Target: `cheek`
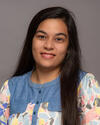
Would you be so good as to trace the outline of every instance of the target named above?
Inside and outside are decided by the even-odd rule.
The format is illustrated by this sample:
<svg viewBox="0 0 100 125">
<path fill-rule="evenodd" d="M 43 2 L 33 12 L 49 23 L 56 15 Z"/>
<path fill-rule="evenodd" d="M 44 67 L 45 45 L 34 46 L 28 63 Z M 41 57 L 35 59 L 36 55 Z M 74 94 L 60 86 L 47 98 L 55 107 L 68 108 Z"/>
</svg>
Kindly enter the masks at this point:
<svg viewBox="0 0 100 125">
<path fill-rule="evenodd" d="M 61 58 L 64 58 L 66 56 L 67 50 L 68 47 L 62 46 L 58 48 L 58 53 L 60 57 L 61 55 Z"/>
<path fill-rule="evenodd" d="M 62 63 L 67 53 L 67 49 L 68 47 L 63 46 L 59 48 L 58 51 L 58 59 L 56 60 L 59 60 L 59 63 Z"/>
<path fill-rule="evenodd" d="M 40 59 L 40 51 L 41 53 L 42 46 L 40 42 L 36 40 L 35 39 L 32 43 L 32 54 L 34 59 L 37 60 L 39 57 Z"/>
<path fill-rule="evenodd" d="M 35 41 L 35 39 L 32 43 L 32 52 L 37 52 L 39 50 L 40 46 L 38 42 L 39 41 Z"/>
<path fill-rule="evenodd" d="M 34 59 L 37 54 L 38 48 L 36 47 L 38 47 L 35 41 L 33 41 L 32 44 L 32 52 Z"/>
<path fill-rule="evenodd" d="M 40 41 L 35 39 L 33 39 L 32 44 L 32 49 L 36 50 L 37 49 L 41 49 L 43 45 L 41 44 L 44 44 Z"/>
</svg>

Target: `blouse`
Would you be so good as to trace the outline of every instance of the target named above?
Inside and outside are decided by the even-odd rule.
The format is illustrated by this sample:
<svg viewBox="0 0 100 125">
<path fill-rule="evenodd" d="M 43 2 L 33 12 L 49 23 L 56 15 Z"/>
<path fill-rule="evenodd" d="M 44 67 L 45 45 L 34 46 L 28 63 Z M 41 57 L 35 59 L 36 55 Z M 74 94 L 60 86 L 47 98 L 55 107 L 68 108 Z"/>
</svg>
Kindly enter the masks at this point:
<svg viewBox="0 0 100 125">
<path fill-rule="evenodd" d="M 49 82 L 42 84 L 33 83 L 30 78 L 32 73 L 32 71 L 28 72 L 23 75 L 14 77 L 4 82 L 4 84 L 1 89 L 0 92 L 0 125 L 61 125 L 61 109 L 60 90 L 60 76 L 59 76 L 55 79 Z M 78 106 L 80 113 L 80 117 L 81 125 L 100 125 L 100 86 L 95 77 L 93 74 L 81 71 L 80 74 L 80 78 L 77 91 Z"/>
</svg>

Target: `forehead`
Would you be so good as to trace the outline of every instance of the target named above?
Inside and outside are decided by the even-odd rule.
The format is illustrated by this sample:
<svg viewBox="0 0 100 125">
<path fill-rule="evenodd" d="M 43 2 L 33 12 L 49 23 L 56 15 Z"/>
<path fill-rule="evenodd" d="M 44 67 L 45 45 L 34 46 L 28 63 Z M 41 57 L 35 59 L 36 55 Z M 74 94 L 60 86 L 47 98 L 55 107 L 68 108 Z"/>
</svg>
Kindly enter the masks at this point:
<svg viewBox="0 0 100 125">
<path fill-rule="evenodd" d="M 43 21 L 39 24 L 39 25 L 37 29 L 37 31 L 40 30 L 42 30 L 49 33 L 50 32 L 55 33 L 53 32 L 57 33 L 61 32 L 68 33 L 67 25 L 65 23 L 62 19 L 47 19 Z"/>
</svg>

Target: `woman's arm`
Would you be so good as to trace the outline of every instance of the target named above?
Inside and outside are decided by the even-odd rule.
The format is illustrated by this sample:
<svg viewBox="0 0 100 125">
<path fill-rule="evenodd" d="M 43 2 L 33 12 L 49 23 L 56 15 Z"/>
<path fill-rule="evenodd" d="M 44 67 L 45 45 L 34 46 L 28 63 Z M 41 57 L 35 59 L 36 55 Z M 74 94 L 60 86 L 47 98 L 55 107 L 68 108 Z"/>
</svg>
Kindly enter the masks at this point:
<svg viewBox="0 0 100 125">
<path fill-rule="evenodd" d="M 95 78 L 93 74 L 88 73 L 82 80 L 79 87 L 79 106 L 81 110 L 81 117 L 80 115 L 81 121 L 81 125 L 100 125 L 100 85 Z"/>
<path fill-rule="evenodd" d="M 9 117 L 9 113 L 10 101 L 10 93 L 8 85 L 8 79 L 4 84 L 0 90 L 0 125 L 7 125 L 7 121 Z"/>
</svg>

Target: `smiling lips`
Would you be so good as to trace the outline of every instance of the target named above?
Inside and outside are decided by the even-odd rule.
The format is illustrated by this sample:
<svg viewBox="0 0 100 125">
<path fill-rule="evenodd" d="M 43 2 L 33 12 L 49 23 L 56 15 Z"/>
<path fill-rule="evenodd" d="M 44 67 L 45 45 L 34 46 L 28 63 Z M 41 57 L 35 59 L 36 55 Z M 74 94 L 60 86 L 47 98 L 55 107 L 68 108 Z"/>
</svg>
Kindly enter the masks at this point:
<svg viewBox="0 0 100 125">
<path fill-rule="evenodd" d="M 40 54 L 42 55 L 41 56 L 46 59 L 50 59 L 54 58 L 55 54 L 52 53 L 48 53 L 44 52 Z"/>
</svg>

